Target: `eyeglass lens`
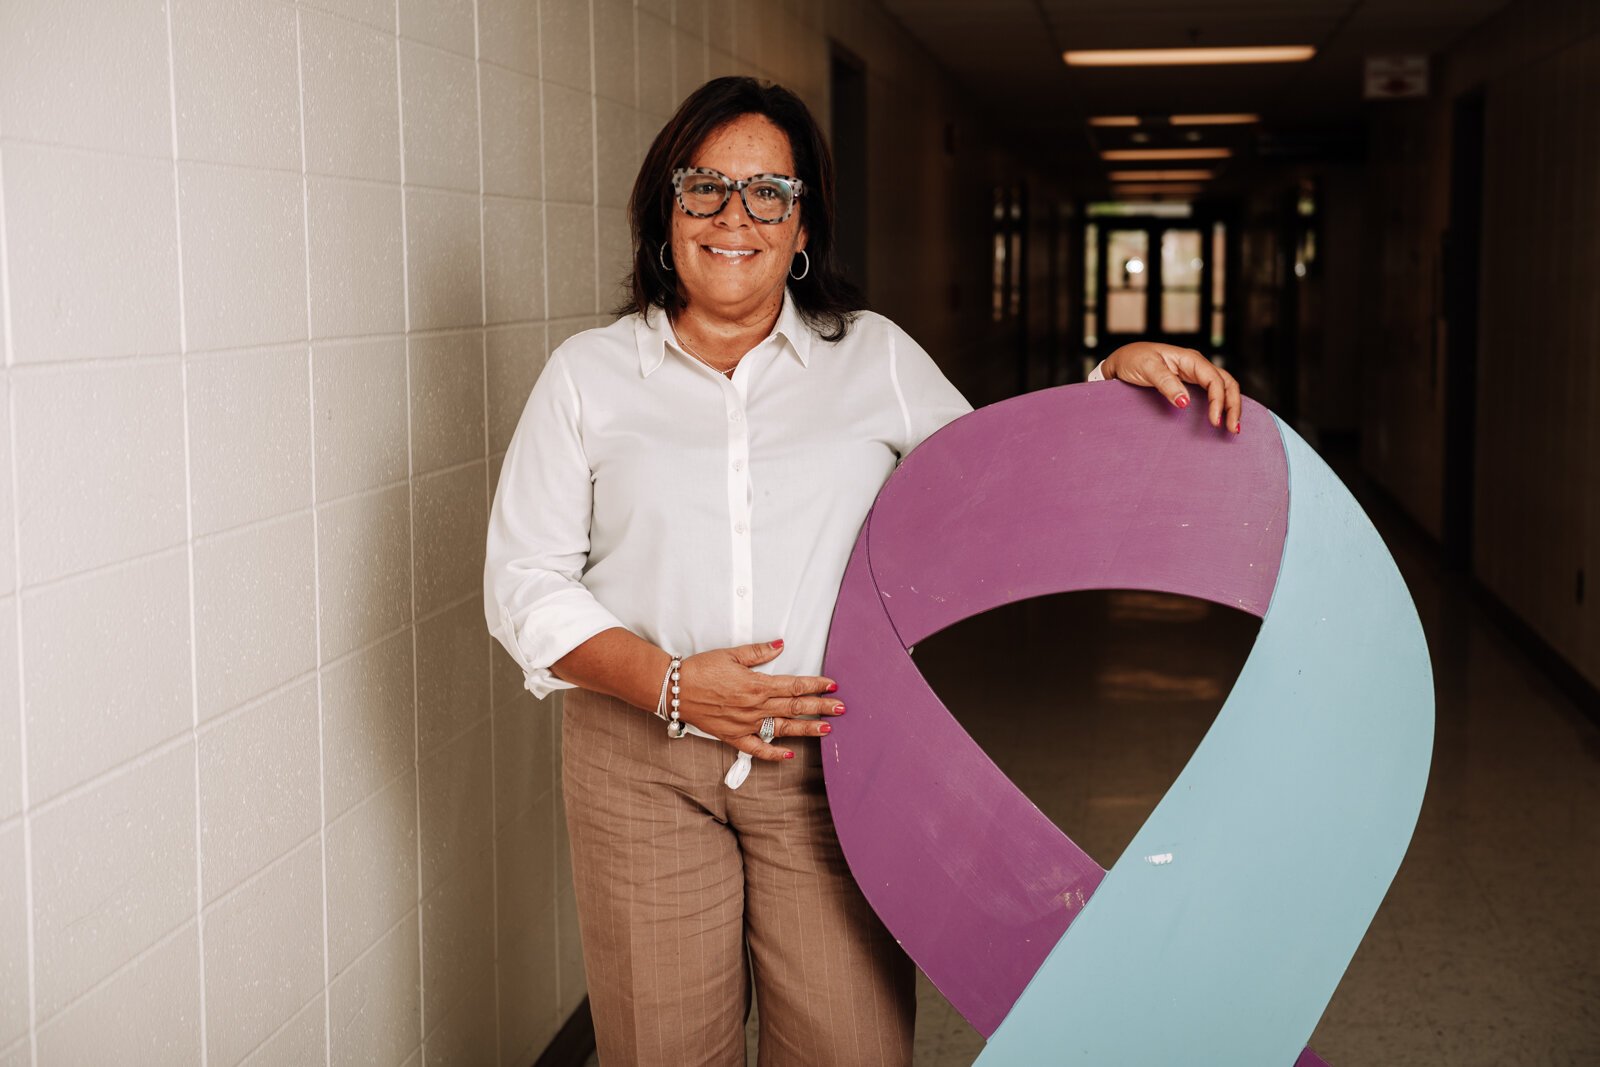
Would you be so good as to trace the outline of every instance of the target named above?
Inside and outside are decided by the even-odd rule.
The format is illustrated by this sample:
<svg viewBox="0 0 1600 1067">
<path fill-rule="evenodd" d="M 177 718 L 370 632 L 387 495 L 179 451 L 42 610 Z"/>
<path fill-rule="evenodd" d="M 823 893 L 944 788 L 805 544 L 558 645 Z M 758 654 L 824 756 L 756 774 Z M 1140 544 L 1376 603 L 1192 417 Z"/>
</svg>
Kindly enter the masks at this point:
<svg viewBox="0 0 1600 1067">
<path fill-rule="evenodd" d="M 783 219 L 792 207 L 794 197 L 792 187 L 786 182 L 774 179 L 763 179 L 747 184 L 741 192 L 745 210 L 751 217 L 760 221 L 775 222 Z M 714 214 L 721 210 L 732 192 L 729 183 L 714 176 L 697 174 L 688 176 L 683 182 L 681 195 L 684 206 L 690 211 L 702 215 Z"/>
</svg>

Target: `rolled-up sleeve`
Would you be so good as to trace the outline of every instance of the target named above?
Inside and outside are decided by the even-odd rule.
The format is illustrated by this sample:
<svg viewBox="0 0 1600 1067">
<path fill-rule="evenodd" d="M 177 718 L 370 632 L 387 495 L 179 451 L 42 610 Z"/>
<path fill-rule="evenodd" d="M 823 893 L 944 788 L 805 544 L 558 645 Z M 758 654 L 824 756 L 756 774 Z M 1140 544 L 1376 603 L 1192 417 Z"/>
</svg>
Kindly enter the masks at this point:
<svg viewBox="0 0 1600 1067">
<path fill-rule="evenodd" d="M 580 397 L 559 349 L 551 358 L 535 384 L 505 456 L 489 519 L 484 580 L 486 621 L 491 632 L 524 670 L 527 688 L 540 698 L 555 690 L 573 687 L 552 675 L 550 666 L 584 641 L 621 623 L 595 599 L 581 581 L 589 553 L 592 504 L 591 470 L 582 445 Z"/>
</svg>

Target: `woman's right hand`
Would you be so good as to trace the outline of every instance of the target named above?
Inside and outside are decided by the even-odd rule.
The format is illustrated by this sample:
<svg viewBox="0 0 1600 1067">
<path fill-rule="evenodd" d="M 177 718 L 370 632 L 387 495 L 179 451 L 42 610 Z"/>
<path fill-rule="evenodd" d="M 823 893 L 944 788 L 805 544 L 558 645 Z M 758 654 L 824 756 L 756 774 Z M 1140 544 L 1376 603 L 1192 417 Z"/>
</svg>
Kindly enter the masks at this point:
<svg viewBox="0 0 1600 1067">
<path fill-rule="evenodd" d="M 741 751 L 758 758 L 775 761 L 792 757 L 793 752 L 761 741 L 757 733 L 764 717 L 776 719 L 776 736 L 821 736 L 832 729 L 827 722 L 797 719 L 799 715 L 840 715 L 846 709 L 837 699 L 824 695 L 838 690 L 835 682 L 823 676 L 768 675 L 751 669 L 774 660 L 781 653 L 783 642 L 779 640 L 712 650 L 691 656 L 681 662 L 679 686 L 680 716 L 684 720 Z"/>
</svg>

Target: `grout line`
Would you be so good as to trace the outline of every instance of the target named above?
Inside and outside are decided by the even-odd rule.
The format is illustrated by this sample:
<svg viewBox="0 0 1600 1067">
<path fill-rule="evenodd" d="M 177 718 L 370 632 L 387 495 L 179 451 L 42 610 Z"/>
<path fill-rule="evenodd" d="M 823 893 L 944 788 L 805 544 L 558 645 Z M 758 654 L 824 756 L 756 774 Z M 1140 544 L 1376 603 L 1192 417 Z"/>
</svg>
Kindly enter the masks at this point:
<svg viewBox="0 0 1600 1067">
<path fill-rule="evenodd" d="M 120 356 L 96 356 L 77 358 L 71 357 L 16 363 L 8 369 L 12 376 L 40 376 L 55 373 L 67 373 L 97 369 L 114 369 L 135 366 L 159 366 L 179 361 L 183 356 L 179 351 L 166 351 L 132 353 Z M 282 347 L 269 344 L 261 347 Z"/>
<path fill-rule="evenodd" d="M 598 150 L 599 128 L 598 104 L 595 87 L 597 82 L 593 24 L 593 0 L 588 0 L 590 79 L 589 85 L 591 174 L 590 205 L 592 225 L 591 242 L 594 249 L 591 302 L 589 315 L 601 315 L 601 277 L 603 253 L 600 238 L 599 167 Z"/>
<path fill-rule="evenodd" d="M 11 502 L 10 531 L 12 540 L 11 563 L 13 570 L 12 610 L 14 626 L 13 654 L 16 662 L 16 705 L 18 715 L 19 777 L 23 850 L 27 986 L 27 1035 L 30 1064 L 37 1064 L 37 988 L 34 908 L 31 792 L 29 783 L 27 715 L 22 613 L 20 511 L 16 506 L 18 475 L 17 420 L 14 382 L 8 372 L 6 386 L 8 464 L 4 476 L 10 480 Z M 4 301 L 4 328 L 5 358 L 8 368 L 13 357 L 13 344 L 10 316 L 8 258 L 5 236 L 4 199 L 0 194 L 0 300 Z M 0 170 L 0 191 L 3 191 L 3 170 Z"/>
<path fill-rule="evenodd" d="M 3 325 L 3 364 L 9 369 L 15 362 L 9 274 L 9 258 L 4 197 L 3 160 L 0 160 L 0 321 Z"/>
<path fill-rule="evenodd" d="M 146 766 L 195 739 L 194 728 L 190 726 L 118 764 L 60 792 L 33 806 L 30 815 L 34 818 L 47 814 L 57 808 L 79 799 L 103 785 Z"/>
<path fill-rule="evenodd" d="M 199 721 L 198 663 L 194 550 L 194 522 L 192 494 L 193 462 L 187 362 L 183 357 L 188 345 L 182 238 L 182 211 L 176 95 L 176 53 L 172 4 L 165 6 L 169 81 L 169 104 L 178 285 L 179 365 L 182 396 L 185 506 L 185 557 L 188 591 L 191 727 L 188 739 L 193 745 L 193 799 L 195 871 L 195 919 L 198 966 L 200 1053 L 201 1067 L 209 1063 L 209 1042 L 205 956 L 205 923 L 202 916 L 204 899 Z"/>
<path fill-rule="evenodd" d="M 413 706 L 413 747 L 411 769 L 415 781 L 413 822 L 417 872 L 414 893 L 418 941 L 418 1018 L 417 1045 L 421 1067 L 426 1066 L 426 985 L 422 895 L 422 863 L 421 782 L 419 767 L 420 734 L 417 667 L 416 604 L 415 491 L 413 481 L 413 442 L 410 340 L 412 326 L 410 302 L 411 265 L 409 259 L 407 207 L 408 193 L 405 152 L 404 92 L 404 68 L 400 48 L 400 0 L 395 0 L 396 74 L 402 197 L 401 244 L 406 334 L 405 355 L 406 449 L 408 512 L 408 545 L 410 612 Z"/>
<path fill-rule="evenodd" d="M 249 1062 L 300 1017 L 318 996 L 323 996 L 326 1002 L 326 990 L 322 989 L 315 992 L 303 1002 L 290 1011 L 287 1018 L 261 1039 L 256 1045 L 243 1055 L 239 1061 L 240 1067 L 248 1067 Z"/>
<path fill-rule="evenodd" d="M 38 1025 L 47 1028 L 74 1008 L 83 1003 L 127 973 L 171 941 L 182 935 L 186 928 L 193 924 L 198 935 L 199 922 L 197 917 L 191 915 L 183 918 L 175 925 L 157 935 L 151 943 L 60 1005 L 47 1017 L 40 1021 Z"/>
<path fill-rule="evenodd" d="M 487 194 L 484 161 L 481 28 L 481 16 L 478 0 L 473 1 L 474 35 L 474 67 L 477 110 L 479 243 L 480 247 L 480 321 L 483 325 L 479 337 L 480 379 L 482 388 L 482 453 L 486 458 L 489 448 L 489 413 L 487 351 L 488 298 L 487 257 L 484 212 Z M 499 1059 L 502 1047 L 502 1009 L 498 962 L 499 950 L 498 850 L 496 846 L 494 805 L 496 794 L 494 775 L 495 751 L 492 687 L 492 660 L 485 659 L 483 670 L 491 673 L 489 709 L 490 794 L 491 922 L 494 966 L 491 976 L 494 997 L 495 1057 Z M 488 463 L 485 458 L 483 480 L 487 514 L 492 502 Z M 419 714 L 416 756 L 421 759 Z M 420 692 L 414 689 L 414 697 L 420 709 Z M 419 819 L 419 850 L 421 833 Z"/>
<path fill-rule="evenodd" d="M 544 334 L 542 373 L 550 358 L 550 268 L 548 212 L 549 200 L 544 200 L 541 207 L 542 259 L 541 283 L 544 288 L 544 308 L 546 319 Z M 549 163 L 546 137 L 545 94 L 543 90 L 542 48 L 544 36 L 542 17 L 543 0 L 539 0 L 541 9 L 539 72 L 541 81 L 539 135 L 540 139 L 541 194 L 547 192 Z M 556 976 L 556 1014 L 559 1015 L 566 980 L 560 965 L 561 957 L 559 906 L 555 905 L 548 919 L 555 931 L 552 942 L 555 947 L 554 959 L 550 961 Z M 637 43 L 637 27 L 638 11 L 635 5 L 632 16 L 635 22 L 635 79 L 638 80 Z M 491 684 L 491 703 L 495 702 Z M 591 61 L 591 81 L 594 75 Z M 551 861 L 555 861 L 552 848 Z M 495 837 L 498 842 L 498 828 Z M 554 774 L 552 762 L 552 779 Z"/>
<path fill-rule="evenodd" d="M 202 917 L 213 912 L 262 880 L 275 870 L 289 861 L 320 834 L 320 828 L 307 833 L 223 892 L 215 899 L 203 905 L 201 909 Z"/>
<path fill-rule="evenodd" d="M 317 507 L 317 471 L 316 458 L 317 428 L 314 349 L 308 342 L 305 346 L 305 358 L 309 432 L 310 496 L 313 560 L 313 607 L 315 696 L 318 739 L 318 824 L 316 832 L 320 854 L 319 858 L 323 977 L 324 1063 L 332 1065 L 331 981 L 326 800 L 326 751 L 322 675 L 325 666 L 321 630 L 319 513 Z M 297 6 L 295 13 L 297 96 L 300 124 L 303 248 L 305 260 L 307 335 L 313 334 L 312 269 L 310 252 L 308 155 L 306 145 L 306 118 L 304 74 L 303 12 Z M 278 1029 L 285 1027 L 298 1013 L 298 1008 Z"/>
</svg>

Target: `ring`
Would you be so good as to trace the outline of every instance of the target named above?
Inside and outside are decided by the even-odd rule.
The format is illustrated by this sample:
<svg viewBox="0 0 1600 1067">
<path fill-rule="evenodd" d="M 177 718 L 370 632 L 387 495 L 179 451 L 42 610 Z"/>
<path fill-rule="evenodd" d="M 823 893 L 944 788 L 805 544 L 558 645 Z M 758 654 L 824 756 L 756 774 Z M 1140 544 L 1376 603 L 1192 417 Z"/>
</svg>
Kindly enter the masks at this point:
<svg viewBox="0 0 1600 1067">
<path fill-rule="evenodd" d="M 763 743 L 771 743 L 776 735 L 776 722 L 774 717 L 767 717 L 762 720 L 758 735 L 760 739 Z"/>
</svg>

